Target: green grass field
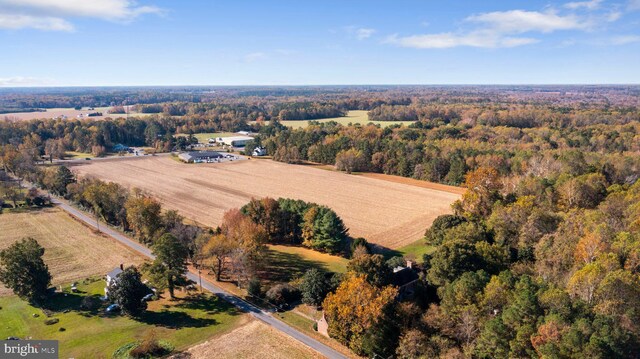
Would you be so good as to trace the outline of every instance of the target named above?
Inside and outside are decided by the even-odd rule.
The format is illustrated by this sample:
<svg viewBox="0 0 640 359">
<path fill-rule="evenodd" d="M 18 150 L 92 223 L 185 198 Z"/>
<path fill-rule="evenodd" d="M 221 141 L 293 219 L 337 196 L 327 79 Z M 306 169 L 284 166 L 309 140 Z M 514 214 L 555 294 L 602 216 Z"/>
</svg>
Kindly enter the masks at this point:
<svg viewBox="0 0 640 359">
<path fill-rule="evenodd" d="M 172 301 L 165 299 L 150 302 L 147 312 L 140 318 L 135 320 L 121 315 L 106 315 L 103 307 L 91 311 L 82 309 L 81 304 L 84 298 L 92 296 L 96 297 L 103 296 L 104 280 L 97 280 L 93 282 L 78 285 L 79 293 L 56 294 L 47 305 L 54 312 L 52 318 L 60 319 L 58 323 L 51 325 L 44 325 L 46 317 L 41 309 L 35 308 L 14 296 L 0 297 L 0 337 L 14 336 L 24 338 L 60 340 L 60 358 L 110 358 L 115 350 L 121 346 L 139 340 L 150 330 L 154 330 L 158 339 L 164 340 L 172 344 L 179 351 L 216 335 L 229 331 L 243 322 L 243 315 L 231 305 L 212 295 L 194 295 L 188 296 L 178 293 L 179 299 Z M 40 316 L 34 317 L 34 313 Z"/>
<path fill-rule="evenodd" d="M 424 238 L 417 241 L 406 246 L 400 248 L 395 251 L 399 254 L 407 258 L 417 260 L 415 261 L 422 262 L 423 260 L 423 255 L 433 253 L 436 247 L 425 244 Z"/>
<path fill-rule="evenodd" d="M 286 246 L 280 245 L 269 245 L 265 255 L 265 264 L 258 274 L 261 279 L 268 283 L 288 282 L 302 276 L 309 268 L 316 268 L 321 270 L 342 273 L 346 272 L 347 259 L 342 257 L 322 253 L 301 247 Z"/>
<path fill-rule="evenodd" d="M 334 121 L 342 125 L 355 124 L 360 124 L 362 125 L 371 123 L 385 127 L 397 124 L 402 124 L 406 126 L 414 122 L 412 121 L 369 121 L 368 116 L 368 111 L 360 110 L 353 110 L 348 112 L 347 116 L 343 117 L 329 118 L 313 120 L 319 122 L 327 122 Z M 280 122 L 286 126 L 294 128 L 306 128 L 309 124 L 309 120 L 289 120 Z"/>
</svg>

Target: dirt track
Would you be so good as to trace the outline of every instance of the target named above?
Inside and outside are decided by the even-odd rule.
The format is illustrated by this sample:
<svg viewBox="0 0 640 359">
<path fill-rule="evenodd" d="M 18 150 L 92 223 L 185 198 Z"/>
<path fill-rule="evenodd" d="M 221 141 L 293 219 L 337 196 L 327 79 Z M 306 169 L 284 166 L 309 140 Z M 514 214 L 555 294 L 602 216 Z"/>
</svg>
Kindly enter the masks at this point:
<svg viewBox="0 0 640 359">
<path fill-rule="evenodd" d="M 459 194 L 390 180 L 352 175 L 305 166 L 289 165 L 269 160 L 255 160 L 218 164 L 183 164 L 166 157 L 151 157 L 134 161 L 107 161 L 78 164 L 71 168 L 81 175 L 92 175 L 96 177 L 149 191 L 163 201 L 167 208 L 179 210 L 182 215 L 197 222 L 211 226 L 217 226 L 226 210 L 244 205 L 253 197 L 258 198 L 269 196 L 274 198 L 285 197 L 305 200 L 329 206 L 341 216 L 350 230 L 351 235 L 357 237 L 362 236 L 375 243 L 392 248 L 398 248 L 415 241 L 422 237 L 425 230 L 438 215 L 450 212 L 450 204 L 459 198 Z"/>
</svg>

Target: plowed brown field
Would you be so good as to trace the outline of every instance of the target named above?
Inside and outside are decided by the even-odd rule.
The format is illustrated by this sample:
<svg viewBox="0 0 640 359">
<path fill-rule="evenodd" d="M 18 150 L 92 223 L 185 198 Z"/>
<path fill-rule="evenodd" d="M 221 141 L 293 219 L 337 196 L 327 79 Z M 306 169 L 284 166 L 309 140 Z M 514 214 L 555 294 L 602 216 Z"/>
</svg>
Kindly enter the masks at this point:
<svg viewBox="0 0 640 359">
<path fill-rule="evenodd" d="M 352 175 L 305 166 L 285 164 L 269 160 L 254 160 L 215 164 L 183 164 L 166 157 L 150 157 L 135 160 L 94 161 L 75 165 L 72 169 L 80 175 L 91 175 L 95 177 L 148 191 L 162 201 L 166 208 L 178 210 L 185 217 L 209 226 L 218 226 L 226 210 L 244 205 L 253 197 L 284 197 L 304 200 L 328 206 L 340 215 L 354 237 L 363 237 L 372 242 L 391 248 L 398 248 L 413 242 L 422 237 L 425 230 L 438 215 L 450 212 L 450 204 L 460 197 L 459 193 L 364 176 Z"/>
</svg>

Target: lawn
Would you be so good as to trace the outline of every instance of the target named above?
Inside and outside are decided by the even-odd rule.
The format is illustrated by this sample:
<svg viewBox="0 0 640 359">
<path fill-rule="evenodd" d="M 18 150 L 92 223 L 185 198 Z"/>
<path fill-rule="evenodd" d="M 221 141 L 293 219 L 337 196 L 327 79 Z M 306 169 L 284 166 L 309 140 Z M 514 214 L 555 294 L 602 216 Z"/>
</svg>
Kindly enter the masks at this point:
<svg viewBox="0 0 640 359">
<path fill-rule="evenodd" d="M 415 260 L 420 263 L 423 262 L 423 254 L 431 254 L 435 250 L 434 246 L 427 245 L 424 240 L 425 239 L 420 239 L 420 240 L 400 248 L 395 251 L 406 258 Z"/>
<path fill-rule="evenodd" d="M 277 245 L 269 245 L 265 255 L 265 263 L 262 269 L 258 273 L 259 277 L 265 281 L 265 283 L 288 282 L 302 276 L 308 269 L 315 268 L 325 271 L 337 272 L 342 273 L 346 272 L 347 259 L 340 257 L 322 253 L 301 247 L 296 247 Z"/>
<path fill-rule="evenodd" d="M 368 115 L 368 111 L 362 110 L 351 110 L 353 111 L 348 111 L 347 116 L 341 117 L 319 119 L 313 121 L 322 122 L 327 122 L 334 121 L 342 125 L 355 124 L 360 124 L 362 125 L 371 123 L 385 127 L 391 126 L 397 124 L 402 124 L 407 126 L 413 123 L 413 121 L 369 121 Z M 286 121 L 280 121 L 283 125 L 294 128 L 306 128 L 309 124 L 309 120 L 288 120 Z"/>
<path fill-rule="evenodd" d="M 14 296 L 0 298 L 0 337 L 16 336 L 21 338 L 30 337 L 37 339 L 60 340 L 60 357 L 89 358 L 110 358 L 114 351 L 121 346 L 139 340 L 150 330 L 154 330 L 158 338 L 169 342 L 179 351 L 215 336 L 229 331 L 247 321 L 247 317 L 230 304 L 212 295 L 189 295 L 178 293 L 179 299 L 172 301 L 165 299 L 150 302 L 147 312 L 140 318 L 135 320 L 118 314 L 108 315 L 104 313 L 103 307 L 92 310 L 81 309 L 83 298 L 103 296 L 104 281 L 99 278 L 81 282 L 78 286 L 80 293 L 56 294 L 47 305 L 53 313 L 51 317 L 60 320 L 54 325 L 44 325 L 46 317 L 44 311 L 31 306 Z M 34 313 L 40 316 L 34 317 Z"/>
</svg>

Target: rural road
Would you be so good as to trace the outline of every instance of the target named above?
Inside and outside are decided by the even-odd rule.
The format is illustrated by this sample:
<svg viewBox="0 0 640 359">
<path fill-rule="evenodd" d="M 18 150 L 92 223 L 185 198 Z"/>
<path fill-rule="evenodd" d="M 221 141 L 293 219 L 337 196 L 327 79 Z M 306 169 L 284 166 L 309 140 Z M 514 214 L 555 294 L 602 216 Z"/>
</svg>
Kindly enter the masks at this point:
<svg viewBox="0 0 640 359">
<path fill-rule="evenodd" d="M 249 313 L 254 317 L 304 344 L 330 359 L 339 358 L 346 358 L 345 356 L 328 346 L 314 339 L 273 317 L 270 313 L 266 312 L 219 287 L 206 279 L 202 279 L 202 287 L 207 290 L 213 293 L 244 311 Z M 52 196 L 52 202 L 62 209 L 81 221 L 118 241 L 128 247 L 152 259 L 155 258 L 150 249 L 143 245 L 113 230 L 105 225 L 98 227 L 94 218 L 62 201 Z M 188 271 L 187 278 L 197 283 L 198 281 L 198 275 Z"/>
</svg>

